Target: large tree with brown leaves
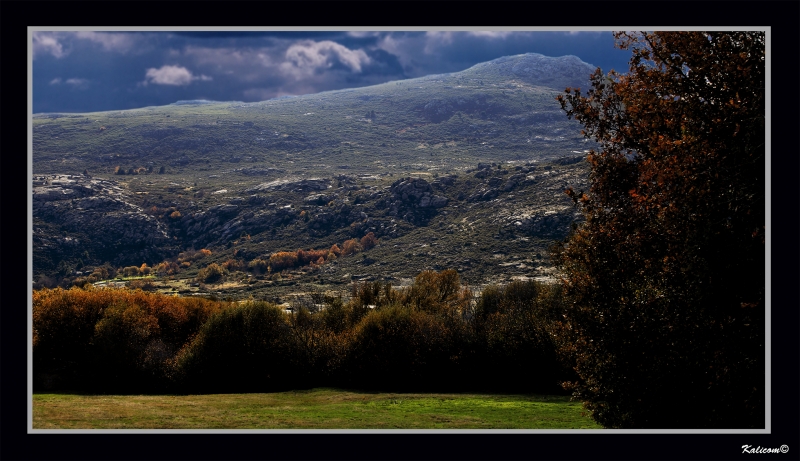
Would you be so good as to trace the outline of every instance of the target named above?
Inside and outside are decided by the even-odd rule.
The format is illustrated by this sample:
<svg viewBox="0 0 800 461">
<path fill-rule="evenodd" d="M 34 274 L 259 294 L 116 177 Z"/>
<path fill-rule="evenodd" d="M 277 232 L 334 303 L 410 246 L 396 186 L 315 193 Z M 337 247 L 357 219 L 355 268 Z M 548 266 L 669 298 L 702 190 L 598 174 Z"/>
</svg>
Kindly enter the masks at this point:
<svg viewBox="0 0 800 461">
<path fill-rule="evenodd" d="M 568 89 L 558 99 L 566 113 L 584 126 L 584 135 L 599 142 L 599 149 L 589 154 L 591 188 L 587 191 L 566 190 L 587 218 L 553 254 L 561 270 L 568 299 L 561 317 L 561 349 L 573 361 L 580 380 L 569 385 L 599 423 L 615 428 L 653 428 L 764 427 L 765 355 L 765 40 L 764 32 L 674 32 L 628 33 L 615 33 L 617 47 L 633 52 L 628 73 L 593 73 L 590 90 Z"/>
</svg>

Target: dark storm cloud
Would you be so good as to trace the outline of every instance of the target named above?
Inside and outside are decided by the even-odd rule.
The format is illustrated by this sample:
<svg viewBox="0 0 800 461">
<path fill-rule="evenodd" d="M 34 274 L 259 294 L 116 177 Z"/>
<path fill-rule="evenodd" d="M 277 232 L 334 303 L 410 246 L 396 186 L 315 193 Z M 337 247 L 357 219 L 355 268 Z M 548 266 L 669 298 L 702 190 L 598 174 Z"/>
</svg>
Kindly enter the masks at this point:
<svg viewBox="0 0 800 461">
<path fill-rule="evenodd" d="M 504 56 L 532 52 L 553 56 L 572 54 L 607 71 L 612 67 L 625 70 L 628 53 L 613 48 L 613 37 L 607 32 L 393 32 L 384 31 L 322 32 L 93 32 L 89 31 L 69 32 L 38 31 L 33 33 L 33 112 L 87 112 L 161 105 L 188 99 L 234 100 L 252 102 L 278 97 L 369 85 L 432 74 L 460 71 L 478 63 Z"/>
</svg>

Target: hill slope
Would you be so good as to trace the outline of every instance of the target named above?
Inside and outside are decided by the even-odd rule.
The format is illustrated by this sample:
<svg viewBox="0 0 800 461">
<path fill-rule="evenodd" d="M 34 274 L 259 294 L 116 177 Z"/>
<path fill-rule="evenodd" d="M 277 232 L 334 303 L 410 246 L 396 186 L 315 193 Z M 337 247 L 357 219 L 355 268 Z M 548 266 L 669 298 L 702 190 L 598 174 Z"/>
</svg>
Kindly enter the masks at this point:
<svg viewBox="0 0 800 461">
<path fill-rule="evenodd" d="M 373 232 L 381 245 L 356 257 L 342 258 L 298 279 L 323 285 L 364 278 L 405 279 L 426 268 L 457 268 L 470 283 L 520 276 L 547 275 L 546 250 L 554 238 L 563 238 L 576 215 L 562 188 L 585 186 L 586 171 L 580 158 L 589 147 L 576 123 L 567 120 L 554 98 L 566 86 L 582 86 L 594 68 L 574 57 L 549 58 L 533 53 L 485 62 L 464 71 L 360 88 L 252 103 L 189 101 L 161 107 L 85 114 L 40 114 L 33 118 L 34 222 L 34 278 L 71 276 L 107 262 L 113 266 L 155 264 L 190 249 L 210 248 L 214 255 L 182 272 L 191 276 L 207 262 L 264 258 L 277 251 L 326 247 Z M 264 291 L 277 284 L 271 279 L 263 279 Z M 245 286 L 259 294 L 258 283 Z"/>
</svg>

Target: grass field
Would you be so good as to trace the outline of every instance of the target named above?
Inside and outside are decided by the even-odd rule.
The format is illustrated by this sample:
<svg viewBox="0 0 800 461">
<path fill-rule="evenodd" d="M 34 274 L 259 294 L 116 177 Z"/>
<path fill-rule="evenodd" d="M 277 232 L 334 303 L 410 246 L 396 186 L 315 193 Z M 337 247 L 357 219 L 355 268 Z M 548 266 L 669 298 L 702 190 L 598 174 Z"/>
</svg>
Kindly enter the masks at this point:
<svg viewBox="0 0 800 461">
<path fill-rule="evenodd" d="M 601 428 L 591 418 L 582 415 L 581 403 L 568 401 L 570 397 L 547 395 L 438 394 L 371 393 L 319 388 L 314 390 L 261 394 L 163 395 L 105 395 L 33 394 L 33 429 L 592 429 Z"/>
</svg>

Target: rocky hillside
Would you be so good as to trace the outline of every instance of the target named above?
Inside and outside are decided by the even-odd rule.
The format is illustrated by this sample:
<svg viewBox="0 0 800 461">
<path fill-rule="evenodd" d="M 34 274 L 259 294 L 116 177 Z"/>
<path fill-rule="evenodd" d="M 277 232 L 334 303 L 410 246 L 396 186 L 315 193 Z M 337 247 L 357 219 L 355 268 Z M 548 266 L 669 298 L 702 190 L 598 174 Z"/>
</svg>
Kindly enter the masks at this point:
<svg viewBox="0 0 800 461">
<path fill-rule="evenodd" d="M 357 257 L 341 258 L 309 274 L 297 273 L 293 283 L 328 286 L 366 279 L 403 280 L 422 270 L 456 268 L 470 284 L 550 275 L 546 252 L 554 240 L 563 238 L 578 215 L 563 191 L 567 186 L 585 189 L 587 169 L 582 159 L 589 148 L 576 125 L 568 120 L 553 99 L 563 86 L 580 86 L 593 68 L 573 57 L 551 58 L 532 54 L 497 59 L 460 72 L 349 90 L 247 104 L 194 102 L 142 109 L 88 114 L 50 114 L 33 117 L 33 169 L 34 279 L 67 280 L 102 265 L 120 267 L 183 261 L 179 277 L 193 278 L 202 267 L 213 262 L 266 260 L 275 252 L 325 248 L 372 233 L 380 244 Z M 268 294 L 275 288 L 274 280 L 257 278 L 232 290 L 237 295 Z M 211 251 L 202 264 L 175 258 L 203 248 Z"/>
</svg>

